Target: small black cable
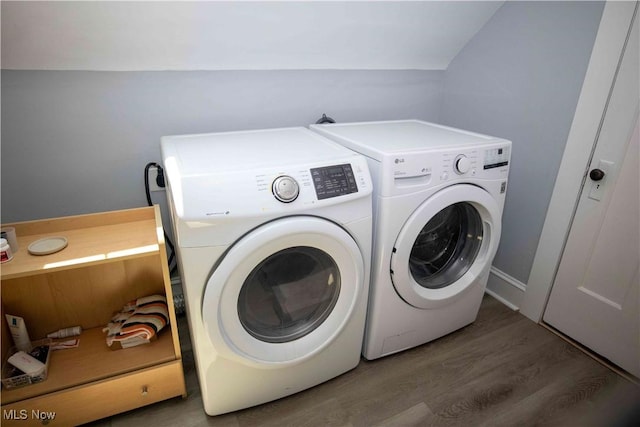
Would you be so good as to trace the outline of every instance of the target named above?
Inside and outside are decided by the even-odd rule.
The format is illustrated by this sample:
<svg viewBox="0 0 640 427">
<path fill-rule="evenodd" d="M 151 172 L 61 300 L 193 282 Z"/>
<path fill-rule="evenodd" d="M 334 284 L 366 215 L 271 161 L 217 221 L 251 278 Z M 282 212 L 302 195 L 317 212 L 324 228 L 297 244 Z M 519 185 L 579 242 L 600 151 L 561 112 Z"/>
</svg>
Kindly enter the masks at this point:
<svg viewBox="0 0 640 427">
<path fill-rule="evenodd" d="M 316 121 L 316 124 L 322 124 L 331 123 L 335 123 L 335 120 L 330 117 L 326 116 L 327 115 L 323 113 L 321 118 Z"/>
<path fill-rule="evenodd" d="M 156 163 L 154 162 L 150 162 L 145 166 L 144 175 L 145 190 L 146 196 L 147 201 L 149 206 L 153 206 L 152 200 L 151 199 L 149 181 L 148 176 L 148 172 L 150 168 L 155 166 L 157 168 L 161 167 Z"/>
<path fill-rule="evenodd" d="M 148 173 L 151 167 L 156 167 L 159 174 L 164 174 L 162 167 L 158 164 L 154 162 L 150 162 L 145 166 L 144 173 L 144 177 L 145 191 L 147 202 L 149 206 L 154 206 L 151 198 Z M 171 265 L 175 257 L 175 248 L 169 237 L 164 229 L 163 231 L 166 243 L 170 250 L 170 254 L 168 259 L 168 263 L 170 268 L 171 275 L 177 271 L 177 263 L 172 268 Z"/>
</svg>

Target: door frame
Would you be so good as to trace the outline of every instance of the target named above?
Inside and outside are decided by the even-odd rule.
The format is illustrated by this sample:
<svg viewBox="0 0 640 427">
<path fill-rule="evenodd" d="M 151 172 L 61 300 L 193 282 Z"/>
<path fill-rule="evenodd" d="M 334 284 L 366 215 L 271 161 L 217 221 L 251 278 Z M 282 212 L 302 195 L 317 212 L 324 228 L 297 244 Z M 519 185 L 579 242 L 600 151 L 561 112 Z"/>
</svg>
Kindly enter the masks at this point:
<svg viewBox="0 0 640 427">
<path fill-rule="evenodd" d="M 573 120 L 542 231 L 520 310 L 523 315 L 538 323 L 542 320 L 542 316 L 553 284 L 571 226 L 593 152 L 608 105 L 611 92 L 616 79 L 622 55 L 630 33 L 634 15 L 637 14 L 638 2 L 621 2 L 607 1 L 605 6 Z"/>
</svg>

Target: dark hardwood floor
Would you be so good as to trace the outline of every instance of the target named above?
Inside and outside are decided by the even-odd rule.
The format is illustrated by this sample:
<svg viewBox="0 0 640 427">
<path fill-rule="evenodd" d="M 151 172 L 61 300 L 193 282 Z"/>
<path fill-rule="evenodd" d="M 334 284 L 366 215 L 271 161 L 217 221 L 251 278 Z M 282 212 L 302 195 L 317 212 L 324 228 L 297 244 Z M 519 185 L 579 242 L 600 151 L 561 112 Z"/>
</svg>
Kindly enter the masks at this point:
<svg viewBox="0 0 640 427">
<path fill-rule="evenodd" d="M 203 411 L 185 324 L 181 325 L 181 336 L 189 396 L 185 400 L 177 398 L 93 423 L 97 426 L 351 426 L 610 426 L 640 426 L 640 388 L 590 357 L 551 332 L 508 308 L 489 296 L 485 296 L 478 318 L 473 324 L 438 340 L 404 352 L 373 361 L 362 360 L 357 368 L 337 378 L 295 395 L 249 409 L 210 418 Z"/>
</svg>

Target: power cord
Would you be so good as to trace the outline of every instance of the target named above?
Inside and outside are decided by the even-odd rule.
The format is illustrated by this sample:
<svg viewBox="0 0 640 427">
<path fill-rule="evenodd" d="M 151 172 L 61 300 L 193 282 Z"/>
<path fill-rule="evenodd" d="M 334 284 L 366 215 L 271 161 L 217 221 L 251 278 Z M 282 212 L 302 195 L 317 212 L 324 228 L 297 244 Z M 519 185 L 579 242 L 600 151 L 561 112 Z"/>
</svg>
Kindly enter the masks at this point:
<svg viewBox="0 0 640 427">
<path fill-rule="evenodd" d="M 149 169 L 154 166 L 157 169 L 158 173 L 156 178 L 156 182 L 159 187 L 165 187 L 165 183 L 164 172 L 163 168 L 158 164 L 154 162 L 150 162 L 145 166 L 144 173 L 144 177 L 145 191 L 147 202 L 149 206 L 154 206 L 151 198 L 149 182 Z M 170 268 L 171 275 L 177 271 L 177 262 L 172 268 L 171 265 L 175 258 L 175 248 L 167 233 L 163 230 L 166 243 L 170 250 L 170 254 L 168 259 L 168 263 Z"/>
<path fill-rule="evenodd" d="M 321 118 L 316 121 L 316 124 L 322 124 L 331 123 L 335 123 L 335 120 L 323 113 Z"/>
</svg>

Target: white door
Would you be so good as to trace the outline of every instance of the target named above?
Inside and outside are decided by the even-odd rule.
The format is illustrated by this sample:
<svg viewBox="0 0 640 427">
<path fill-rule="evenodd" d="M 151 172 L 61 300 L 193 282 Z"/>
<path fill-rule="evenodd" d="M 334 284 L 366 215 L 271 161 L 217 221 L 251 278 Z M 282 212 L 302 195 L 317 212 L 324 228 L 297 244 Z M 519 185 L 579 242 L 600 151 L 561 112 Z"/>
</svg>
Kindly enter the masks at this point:
<svg viewBox="0 0 640 427">
<path fill-rule="evenodd" d="M 640 87 L 638 18 L 637 14 L 627 43 L 587 174 L 572 225 L 544 315 L 544 321 L 589 348 L 636 376 L 640 378 L 640 313 L 639 308 L 640 292 L 640 223 L 639 130 L 638 119 Z"/>
<path fill-rule="evenodd" d="M 244 236 L 232 246 L 215 268 L 206 285 L 203 298 L 202 313 L 205 328 L 217 352 L 229 358 L 264 368 L 298 363 L 316 354 L 333 341 L 351 319 L 356 304 L 364 297 L 364 259 L 354 239 L 343 229 L 334 223 L 315 217 L 298 216 L 279 219 L 262 225 Z"/>
<path fill-rule="evenodd" d="M 415 307 L 429 309 L 443 306 L 452 303 L 480 278 L 487 273 L 497 248 L 500 237 L 501 225 L 499 206 L 489 193 L 477 186 L 466 184 L 449 186 L 430 197 L 414 211 L 402 228 L 394 245 L 391 261 L 391 276 L 394 287 L 401 298 Z"/>
</svg>

